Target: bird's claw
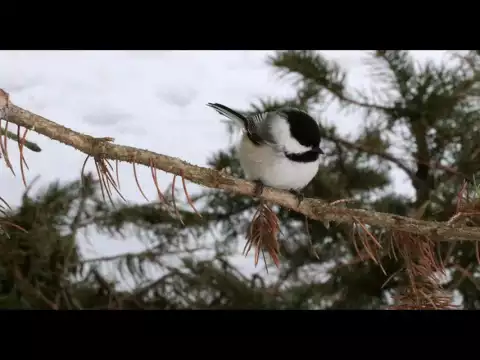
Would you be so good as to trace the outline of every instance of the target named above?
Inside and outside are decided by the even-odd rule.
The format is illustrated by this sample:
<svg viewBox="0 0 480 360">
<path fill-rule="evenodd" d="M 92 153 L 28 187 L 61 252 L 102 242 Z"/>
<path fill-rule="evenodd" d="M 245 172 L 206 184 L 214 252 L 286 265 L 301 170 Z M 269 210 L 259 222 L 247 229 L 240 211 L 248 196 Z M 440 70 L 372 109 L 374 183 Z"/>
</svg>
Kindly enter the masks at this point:
<svg viewBox="0 0 480 360">
<path fill-rule="evenodd" d="M 256 184 L 254 192 L 256 197 L 258 198 L 262 195 L 264 188 L 264 184 L 259 180 L 254 180 L 255 184 Z"/>
<path fill-rule="evenodd" d="M 262 194 L 265 186 L 260 180 L 255 180 L 254 183 L 256 184 L 254 192 L 255 197 L 259 198 Z M 296 196 L 297 200 L 298 200 L 297 207 L 299 207 L 303 201 L 304 200 L 304 196 L 301 192 L 292 189 L 289 192 Z"/>
<path fill-rule="evenodd" d="M 300 192 L 296 190 L 292 190 L 294 189 L 290 190 L 290 194 L 291 193 L 296 196 L 297 200 L 298 200 L 297 207 L 299 207 L 300 206 L 304 199 L 304 195 Z"/>
</svg>

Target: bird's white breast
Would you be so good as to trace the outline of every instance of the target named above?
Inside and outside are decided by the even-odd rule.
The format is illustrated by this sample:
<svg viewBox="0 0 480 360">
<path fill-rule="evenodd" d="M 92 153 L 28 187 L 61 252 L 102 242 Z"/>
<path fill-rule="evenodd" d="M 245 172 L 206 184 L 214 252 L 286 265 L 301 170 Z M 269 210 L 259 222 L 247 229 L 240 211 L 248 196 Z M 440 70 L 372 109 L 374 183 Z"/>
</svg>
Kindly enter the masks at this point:
<svg viewBox="0 0 480 360">
<path fill-rule="evenodd" d="M 256 146 L 244 135 L 239 145 L 238 150 L 240 163 L 244 171 L 247 178 L 251 180 L 260 180 L 264 184 L 268 186 L 286 190 L 299 190 L 306 186 L 313 178 L 316 174 L 318 170 L 320 160 L 308 163 L 294 162 L 285 157 L 285 155 L 277 152 L 269 146 Z"/>
</svg>

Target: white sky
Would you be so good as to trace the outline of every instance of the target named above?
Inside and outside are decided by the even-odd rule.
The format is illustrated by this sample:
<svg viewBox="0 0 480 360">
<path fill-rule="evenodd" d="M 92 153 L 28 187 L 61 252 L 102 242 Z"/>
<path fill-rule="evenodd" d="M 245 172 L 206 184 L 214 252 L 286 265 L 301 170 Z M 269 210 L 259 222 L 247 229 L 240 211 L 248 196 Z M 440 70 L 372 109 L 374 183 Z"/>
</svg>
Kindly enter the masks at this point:
<svg viewBox="0 0 480 360">
<path fill-rule="evenodd" d="M 0 51 L 0 87 L 9 92 L 13 103 L 72 129 L 94 136 L 113 136 L 116 143 L 142 148 L 181 158 L 196 165 L 205 166 L 207 157 L 229 145 L 229 137 L 217 113 L 204 105 L 208 102 L 217 102 L 239 108 L 246 108 L 258 98 L 292 96 L 293 87 L 281 80 L 265 62 L 268 51 Z M 29 133 L 28 138 L 41 146 L 42 153 L 29 152 L 26 156 L 30 169 L 27 175 L 27 181 L 41 175 L 33 190 L 54 180 L 70 181 L 78 179 L 85 156 L 71 148 L 34 133 Z M 348 72 L 348 82 L 355 87 L 366 88 L 369 81 L 361 61 L 362 51 L 324 51 L 327 57 L 336 59 Z M 89 236 L 95 240 L 93 247 L 82 245 L 87 256 L 112 255 L 128 251 L 140 251 L 143 245 L 133 240 L 111 240 L 103 236 Z M 3 163 L 0 167 L 0 193 L 13 206 L 18 205 L 25 189 L 20 178 L 15 178 Z M 120 169 L 122 193 L 130 202 L 145 202 L 137 189 L 129 165 L 123 164 Z M 335 122 L 343 133 L 354 133 L 359 121 L 355 116 L 338 115 L 332 108 L 323 121 Z M 156 198 L 148 168 L 138 166 L 139 181 L 150 200 Z M 430 58 L 441 59 L 443 52 L 429 51 L 415 51 L 414 56 L 421 61 Z M 394 180 L 397 192 L 410 192 L 401 176 Z M 251 269 L 253 260 L 239 255 L 237 263 Z M 165 187 L 171 180 L 171 176 L 159 173 L 160 186 Z M 13 160 L 19 156 L 14 146 L 9 146 L 9 154 Z M 191 193 L 199 188 L 191 183 L 188 187 Z M 90 162 L 86 170 L 94 170 Z M 18 160 L 14 164 L 18 170 Z"/>
</svg>

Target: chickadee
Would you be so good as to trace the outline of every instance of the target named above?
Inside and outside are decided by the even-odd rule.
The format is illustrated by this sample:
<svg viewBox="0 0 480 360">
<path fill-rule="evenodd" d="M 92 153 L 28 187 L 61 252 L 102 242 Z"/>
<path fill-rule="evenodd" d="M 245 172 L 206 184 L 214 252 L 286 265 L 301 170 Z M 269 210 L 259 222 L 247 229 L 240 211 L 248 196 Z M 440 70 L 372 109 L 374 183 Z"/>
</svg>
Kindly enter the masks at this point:
<svg viewBox="0 0 480 360">
<path fill-rule="evenodd" d="M 319 155 L 324 153 L 319 147 L 321 138 L 319 126 L 311 116 L 300 110 L 289 108 L 247 116 L 241 114 L 221 104 L 215 103 L 206 104 L 236 123 L 245 130 L 238 148 L 239 161 L 248 179 L 257 182 L 256 193 L 257 197 L 261 195 L 264 185 L 289 191 L 296 195 L 300 203 L 303 198 L 299 191 L 303 189 L 314 177 L 317 173 L 320 161 Z"/>
</svg>

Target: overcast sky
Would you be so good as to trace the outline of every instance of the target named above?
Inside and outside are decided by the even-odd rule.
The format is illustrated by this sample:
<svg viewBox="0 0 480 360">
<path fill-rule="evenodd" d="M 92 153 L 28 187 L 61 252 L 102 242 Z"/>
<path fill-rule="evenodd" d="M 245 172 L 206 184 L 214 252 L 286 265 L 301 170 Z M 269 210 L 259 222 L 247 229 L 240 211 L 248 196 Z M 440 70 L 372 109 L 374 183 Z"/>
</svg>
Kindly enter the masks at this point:
<svg viewBox="0 0 480 360">
<path fill-rule="evenodd" d="M 204 105 L 208 102 L 217 102 L 237 108 L 246 108 L 258 98 L 289 96 L 293 94 L 292 85 L 279 79 L 265 61 L 269 51 L 0 51 L 0 87 L 9 92 L 13 103 L 70 128 L 94 136 L 111 136 L 119 144 L 148 149 L 160 153 L 181 158 L 193 164 L 205 166 L 207 158 L 216 151 L 229 146 L 229 137 L 217 113 Z M 41 146 L 43 152 L 26 154 L 30 169 L 27 175 L 27 181 L 41 175 L 34 190 L 56 179 L 66 181 L 78 179 L 84 155 L 71 148 L 31 132 L 28 138 Z M 369 81 L 361 62 L 364 52 L 354 51 L 324 51 L 326 56 L 337 60 L 348 72 L 348 81 L 351 86 L 365 88 Z M 82 246 L 86 256 L 111 255 L 129 251 L 141 251 L 142 245 L 134 240 L 114 241 L 99 235 L 92 246 Z M 20 178 L 14 178 L 2 163 L 0 167 L 0 194 L 12 205 L 18 205 L 24 188 Z M 120 172 L 123 195 L 130 201 L 144 202 L 131 175 L 131 166 L 123 165 Z M 340 115 L 332 108 L 321 121 L 336 122 L 343 133 L 354 133 L 359 120 L 353 116 Z M 155 199 L 155 189 L 150 182 L 149 168 L 138 168 L 139 178 L 149 199 Z M 445 53 L 430 51 L 415 51 L 414 56 L 421 61 L 431 57 L 439 61 Z M 402 184 L 405 180 L 399 177 L 395 182 L 398 192 L 410 192 L 409 188 Z M 171 177 L 159 174 L 159 183 L 164 187 L 171 181 Z M 253 261 L 239 256 L 236 263 L 250 267 Z M 19 155 L 14 146 L 9 146 L 10 156 L 14 159 Z M 191 184 L 189 188 L 192 193 L 199 188 Z M 94 170 L 91 162 L 86 170 Z"/>
</svg>

